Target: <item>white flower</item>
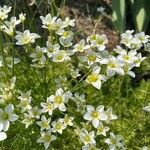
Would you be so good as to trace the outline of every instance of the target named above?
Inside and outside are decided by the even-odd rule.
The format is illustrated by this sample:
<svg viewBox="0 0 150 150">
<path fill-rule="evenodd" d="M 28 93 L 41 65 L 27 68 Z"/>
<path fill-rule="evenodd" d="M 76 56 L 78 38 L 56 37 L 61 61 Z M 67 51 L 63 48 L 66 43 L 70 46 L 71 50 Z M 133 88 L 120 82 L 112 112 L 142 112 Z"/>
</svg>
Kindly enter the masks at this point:
<svg viewBox="0 0 150 150">
<path fill-rule="evenodd" d="M 7 138 L 7 134 L 4 132 L 0 132 L 0 141 L 2 141 L 6 139 Z"/>
<path fill-rule="evenodd" d="M 64 118 L 62 120 L 65 126 L 70 125 L 68 126 L 73 126 L 73 122 L 72 122 L 74 118 L 72 117 L 70 117 L 66 114 Z"/>
<path fill-rule="evenodd" d="M 13 96 L 14 92 L 15 93 L 14 89 L 16 80 L 16 77 L 12 77 L 14 78 L 11 78 L 8 82 L 3 84 L 4 83 L 1 83 L 0 88 L 0 93 L 1 91 L 0 98 L 0 103 L 8 102 L 8 101 L 12 100 Z"/>
<path fill-rule="evenodd" d="M 85 45 L 85 40 L 83 38 L 79 43 L 74 46 L 73 52 L 83 52 L 91 47 L 89 46 L 91 45 Z"/>
<path fill-rule="evenodd" d="M 105 112 L 104 111 L 104 106 L 102 105 L 98 106 L 96 109 L 92 106 L 91 105 L 87 105 L 87 112 L 85 113 L 83 118 L 86 120 L 91 121 L 92 121 L 92 125 L 96 128 L 97 128 L 101 120 L 102 121 L 106 121 L 108 118 Z"/>
<path fill-rule="evenodd" d="M 33 124 L 34 119 L 32 115 L 30 114 L 28 114 L 24 113 L 24 120 L 21 122 L 24 123 L 26 128 L 28 128 L 29 125 Z"/>
<path fill-rule="evenodd" d="M 97 128 L 97 135 L 101 135 L 106 136 L 106 133 L 109 129 L 109 127 L 105 126 L 103 126 L 102 122 L 100 122 Z"/>
<path fill-rule="evenodd" d="M 107 74 L 108 76 L 112 76 L 116 73 L 121 74 L 119 75 L 124 75 L 124 70 L 122 68 L 124 64 L 125 63 L 121 63 L 118 59 L 113 56 L 110 56 L 107 60 L 106 62 L 107 66 Z"/>
<path fill-rule="evenodd" d="M 40 117 L 41 111 L 42 110 L 37 107 L 39 106 L 36 106 L 34 107 L 27 112 L 34 118 L 39 119 Z"/>
<path fill-rule="evenodd" d="M 56 140 L 56 136 L 55 136 L 51 134 L 51 130 L 50 128 L 47 132 L 41 131 L 41 137 L 36 141 L 40 143 L 44 143 L 45 150 L 46 148 L 47 150 L 50 145 L 50 142 Z"/>
<path fill-rule="evenodd" d="M 126 46 L 130 48 L 131 46 L 131 42 L 130 42 L 133 38 L 132 32 L 133 34 L 134 30 L 129 31 L 131 30 L 127 30 L 126 32 L 121 34 L 121 43 L 126 45 Z"/>
<path fill-rule="evenodd" d="M 101 74 L 99 74 L 101 68 L 99 66 L 95 66 L 93 69 L 91 74 L 86 78 L 86 82 L 90 84 L 91 84 L 98 89 L 102 88 L 101 87 L 101 83 L 102 81 L 106 81 L 107 80 L 106 76 L 105 76 Z"/>
<path fill-rule="evenodd" d="M 56 92 L 55 95 L 51 95 L 49 98 L 53 103 L 54 108 L 56 109 L 57 108 L 61 111 L 66 111 L 66 108 L 65 103 L 67 102 L 71 95 L 68 95 L 67 91 L 65 94 L 63 90 L 64 89 L 59 88 Z"/>
<path fill-rule="evenodd" d="M 60 49 L 60 45 L 58 44 L 54 44 L 54 45 L 49 41 L 46 42 L 47 49 L 46 47 L 46 52 L 48 57 L 51 58 L 54 51 L 56 51 Z"/>
<path fill-rule="evenodd" d="M 17 20 L 16 17 L 11 17 L 10 21 L 4 21 L 4 25 L 2 26 L 1 27 L 2 30 L 7 34 L 11 36 L 14 36 L 14 32 L 16 25 L 20 24 L 20 20 Z"/>
<path fill-rule="evenodd" d="M 105 8 L 103 7 L 97 7 L 97 12 L 101 12 L 100 13 L 104 14 Z"/>
<path fill-rule="evenodd" d="M 14 105 L 10 104 L 6 106 L 4 110 L 1 108 L 0 109 L 0 132 L 2 130 L 7 131 L 9 129 L 10 123 L 11 122 L 13 122 L 17 120 L 18 119 L 18 115 L 17 115 L 13 113 L 14 109 Z"/>
<path fill-rule="evenodd" d="M 26 14 L 21 13 L 20 15 L 19 13 L 19 20 L 23 23 L 25 20 Z"/>
<path fill-rule="evenodd" d="M 108 117 L 107 121 L 109 122 L 109 121 L 118 119 L 118 117 L 111 112 L 113 111 L 112 107 L 109 107 L 106 112 L 107 117 Z"/>
<path fill-rule="evenodd" d="M 101 62 L 101 57 L 100 57 L 99 53 L 95 53 L 94 51 L 91 50 L 88 50 L 86 51 L 86 55 L 81 58 L 82 59 L 83 58 L 83 60 L 82 61 L 86 61 L 88 63 L 89 66 L 93 65 L 94 63 L 100 63 Z M 83 58 L 84 57 L 84 58 Z"/>
<path fill-rule="evenodd" d="M 142 57 L 141 53 L 139 53 L 136 57 L 134 62 L 135 66 L 136 67 L 140 67 L 141 62 L 145 60 L 146 58 L 147 57 Z"/>
<path fill-rule="evenodd" d="M 66 126 L 63 121 L 62 119 L 58 119 L 57 121 L 54 121 L 50 124 L 53 126 L 52 131 L 53 132 L 57 132 L 61 134 L 62 134 L 63 130 L 67 127 Z"/>
<path fill-rule="evenodd" d="M 50 128 L 50 123 L 51 119 L 50 118 L 48 119 L 47 120 L 45 116 L 42 116 L 41 119 L 42 120 L 37 122 L 37 123 L 41 128 L 41 130 L 45 130 L 43 129 L 49 130 Z"/>
<path fill-rule="evenodd" d="M 44 50 L 46 49 L 39 47 L 41 46 L 37 46 L 35 50 L 36 51 L 31 54 L 30 55 L 31 59 L 32 57 L 32 61 L 33 63 L 38 62 L 42 64 L 45 64 L 46 60 L 46 57 L 44 55 L 45 51 Z"/>
<path fill-rule="evenodd" d="M 41 27 L 46 28 L 50 31 L 53 30 L 57 30 L 57 25 L 56 21 L 57 17 L 53 17 L 49 14 L 48 13 L 45 17 L 41 16 L 40 17 L 40 18 L 42 21 L 43 26 Z"/>
<path fill-rule="evenodd" d="M 120 141 L 122 141 L 122 137 L 118 135 L 115 136 L 111 131 L 110 136 L 110 138 L 108 138 L 105 140 L 105 144 L 106 142 L 109 146 L 109 149 L 112 150 L 116 150 L 118 148 L 122 148 L 123 150 L 124 146 L 123 143 Z"/>
<path fill-rule="evenodd" d="M 145 35 L 145 33 L 143 32 L 139 32 L 141 33 L 138 33 L 134 35 L 136 39 L 140 40 L 143 44 L 147 43 L 149 40 L 150 36 L 149 35 Z"/>
<path fill-rule="evenodd" d="M 126 74 L 127 74 L 132 77 L 135 78 L 135 73 L 132 71 L 131 71 L 134 66 L 135 68 L 135 64 L 131 63 L 126 63 L 123 67 L 125 75 Z"/>
<path fill-rule="evenodd" d="M 102 51 L 107 47 L 104 45 L 108 43 L 108 40 L 105 34 L 100 35 L 98 34 L 94 34 L 87 38 L 87 41 L 90 42 L 92 47 L 96 47 L 99 51 Z"/>
<path fill-rule="evenodd" d="M 17 35 L 15 37 L 16 40 L 19 40 L 15 43 L 18 45 L 23 45 L 31 43 L 34 43 L 36 41 L 34 40 L 41 37 L 37 34 L 35 33 L 30 33 L 30 31 L 29 30 L 25 30 L 23 33 L 18 31 L 16 31 Z"/>
<path fill-rule="evenodd" d="M 74 27 L 75 25 L 75 20 L 70 20 L 69 16 L 68 18 L 67 16 L 64 21 L 62 26 L 64 27 L 62 28 L 65 28 L 69 26 Z"/>
<path fill-rule="evenodd" d="M 143 110 L 147 112 L 150 112 L 150 102 L 149 105 L 144 107 Z"/>
<path fill-rule="evenodd" d="M 29 91 L 25 93 L 21 92 L 19 93 L 22 95 L 17 98 L 21 101 L 20 102 L 18 106 L 19 107 L 21 107 L 22 111 L 23 112 L 27 110 L 30 110 L 32 108 L 30 104 L 31 102 L 32 97 L 30 96 L 31 94 L 31 90 L 29 90 Z"/>
<path fill-rule="evenodd" d="M 77 70 L 71 68 L 70 71 L 70 75 L 74 78 L 76 78 L 82 75 L 79 73 L 79 69 L 75 69 Z"/>
<path fill-rule="evenodd" d="M 135 50 L 131 50 L 128 52 L 125 50 L 123 50 L 119 53 L 121 54 L 117 56 L 117 59 L 121 61 L 121 62 L 130 63 L 134 63 L 134 60 L 135 62 L 137 52 Z"/>
<path fill-rule="evenodd" d="M 68 39 L 68 38 L 72 40 L 73 38 L 73 32 L 69 30 L 68 30 L 61 29 L 57 31 L 58 36 L 59 35 L 64 39 Z"/>
<path fill-rule="evenodd" d="M 72 46 L 73 42 L 72 44 L 72 37 L 68 38 L 66 38 L 60 37 L 59 40 L 62 46 L 63 44 L 64 47 L 68 47 Z"/>
<path fill-rule="evenodd" d="M 54 62 L 65 62 L 71 60 L 71 58 L 70 58 L 68 53 L 64 50 L 56 50 L 58 51 L 54 51 L 52 54 L 53 63 Z"/>
<path fill-rule="evenodd" d="M 10 6 L 11 7 L 7 7 L 5 4 L 2 8 L 0 5 L 0 20 L 2 20 L 7 19 L 8 15 L 8 14 L 11 10 L 12 7 Z"/>
<path fill-rule="evenodd" d="M 90 134 L 87 130 L 83 129 L 84 130 L 81 130 L 79 137 L 80 135 L 80 139 L 84 144 L 85 145 L 95 144 L 96 142 L 94 138 L 95 138 L 94 131 L 91 131 Z"/>
<path fill-rule="evenodd" d="M 46 104 L 45 102 L 41 102 L 41 106 L 44 108 L 42 110 L 45 114 L 47 111 L 49 115 L 52 115 L 54 109 L 52 101 L 50 97 L 48 97 L 46 101 Z"/>
</svg>

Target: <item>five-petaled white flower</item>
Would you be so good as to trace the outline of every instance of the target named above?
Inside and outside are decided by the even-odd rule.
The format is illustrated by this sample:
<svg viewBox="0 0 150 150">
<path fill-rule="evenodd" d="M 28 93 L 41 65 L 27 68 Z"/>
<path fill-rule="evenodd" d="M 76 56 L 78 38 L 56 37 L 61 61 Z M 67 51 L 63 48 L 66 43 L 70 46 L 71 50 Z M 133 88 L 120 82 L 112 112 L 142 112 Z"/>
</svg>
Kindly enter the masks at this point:
<svg viewBox="0 0 150 150">
<path fill-rule="evenodd" d="M 50 145 L 50 142 L 56 140 L 56 135 L 55 137 L 52 133 L 51 135 L 51 130 L 50 128 L 47 132 L 41 131 L 41 137 L 36 141 L 39 143 L 44 143 L 45 150 L 46 148 L 47 150 Z"/>
<path fill-rule="evenodd" d="M 104 106 L 102 105 L 98 106 L 96 109 L 92 106 L 91 105 L 87 105 L 86 110 L 87 108 L 87 111 L 84 115 L 84 119 L 92 122 L 92 125 L 96 128 L 97 128 L 101 120 L 102 121 L 106 121 L 108 118 L 105 112 L 104 111 Z"/>
<path fill-rule="evenodd" d="M 31 90 L 29 90 L 29 91 L 25 93 L 21 92 L 19 93 L 22 95 L 17 98 L 21 101 L 20 102 L 18 106 L 19 107 L 21 107 L 22 111 L 23 112 L 27 110 L 30 110 L 32 108 L 30 104 L 31 102 L 32 97 L 30 96 L 31 94 Z"/>
<path fill-rule="evenodd" d="M 98 34 L 95 34 L 91 35 L 91 36 L 87 38 L 87 41 L 91 43 L 91 46 L 95 48 L 96 47 L 99 51 L 103 51 L 106 47 L 106 45 L 108 42 L 107 36 L 104 34 L 100 35 Z"/>
<path fill-rule="evenodd" d="M 96 142 L 94 138 L 95 138 L 94 131 L 91 131 L 90 134 L 87 130 L 83 129 L 82 129 L 79 135 L 80 137 L 80 139 L 84 144 L 85 145 L 95 144 Z"/>
<path fill-rule="evenodd" d="M 46 104 L 45 102 L 41 102 L 41 106 L 43 107 L 42 112 L 44 113 L 48 112 L 49 115 L 52 115 L 54 109 L 52 101 L 50 97 L 48 97 L 46 101 Z"/>
<path fill-rule="evenodd" d="M 109 122 L 109 121 L 118 119 L 118 117 L 111 112 L 113 111 L 112 107 L 109 107 L 106 112 L 107 118 L 108 116 L 107 122 Z"/>
<path fill-rule="evenodd" d="M 122 137 L 119 135 L 114 135 L 111 131 L 110 134 L 110 138 L 108 138 L 105 140 L 105 144 L 106 142 L 109 146 L 109 149 L 112 150 L 116 150 L 116 148 L 120 148 L 124 149 L 124 144 L 122 142 Z"/>
<path fill-rule="evenodd" d="M 46 117 L 44 116 L 42 116 L 41 119 L 42 120 L 37 122 L 37 123 L 41 128 L 41 130 L 47 129 L 46 130 L 50 129 L 50 124 L 51 118 L 46 119 Z"/>
<path fill-rule="evenodd" d="M 17 35 L 15 37 L 16 41 L 17 40 L 16 44 L 19 45 L 25 45 L 30 43 L 34 43 L 36 41 L 34 40 L 41 37 L 37 34 L 35 33 L 30 33 L 30 31 L 29 30 L 25 30 L 23 33 L 18 31 L 16 31 Z"/>
<path fill-rule="evenodd" d="M 50 31 L 53 30 L 57 30 L 57 22 L 56 24 L 57 17 L 52 17 L 51 14 L 47 14 L 45 17 L 41 16 L 40 17 L 40 18 L 42 21 L 43 26 L 41 27 L 46 28 Z"/>
<path fill-rule="evenodd" d="M 105 126 L 103 126 L 102 122 L 100 122 L 97 128 L 97 135 L 101 135 L 106 136 L 106 133 L 109 129 L 109 127 Z"/>
<path fill-rule="evenodd" d="M 61 134 L 62 134 L 63 130 L 66 128 L 66 125 L 65 125 L 63 120 L 61 119 L 56 120 L 58 121 L 54 121 L 50 124 L 53 126 L 52 131 L 53 132 L 57 132 Z"/>
<path fill-rule="evenodd" d="M 99 66 L 95 66 L 93 69 L 91 74 L 87 76 L 89 77 L 86 78 L 86 82 L 93 85 L 95 88 L 100 89 L 101 87 L 101 85 L 102 81 L 106 81 L 107 79 L 105 75 L 99 74 L 101 68 Z"/>
<path fill-rule="evenodd" d="M 0 20 L 5 20 L 8 16 L 9 11 L 10 12 L 12 7 L 10 6 L 11 7 L 7 7 L 5 4 L 2 8 L 0 5 Z"/>
<path fill-rule="evenodd" d="M 4 110 L 1 108 L 0 109 L 0 132 L 2 130 L 7 131 L 9 129 L 10 123 L 11 122 L 13 122 L 17 120 L 18 119 L 18 115 L 17 115 L 13 113 L 14 109 L 14 105 L 12 104 L 10 104 L 6 106 Z"/>
<path fill-rule="evenodd" d="M 61 119 L 66 127 L 67 125 L 72 126 L 73 126 L 73 122 L 72 122 L 74 118 L 72 117 L 70 117 L 66 114 L 64 118 L 61 118 Z"/>
<path fill-rule="evenodd" d="M 91 45 L 85 45 L 85 40 L 84 39 L 82 40 L 77 44 L 74 46 L 73 52 L 83 52 L 91 47 L 89 46 Z"/>
<path fill-rule="evenodd" d="M 68 53 L 64 50 L 57 50 L 52 53 L 52 58 L 53 62 L 65 62 L 71 60 L 71 58 L 70 58 Z"/>
<path fill-rule="evenodd" d="M 124 75 L 124 70 L 122 68 L 124 65 L 124 63 L 120 62 L 118 59 L 113 56 L 111 56 L 107 59 L 108 60 L 104 62 L 107 64 L 107 75 L 110 76 L 116 75 L 114 74 L 117 73 L 121 75 Z"/>
<path fill-rule="evenodd" d="M 53 103 L 54 108 L 56 109 L 57 108 L 61 111 L 66 111 L 66 108 L 65 104 L 71 96 L 68 92 L 64 93 L 63 89 L 59 88 L 56 92 L 55 95 L 51 95 L 49 98 Z"/>
</svg>

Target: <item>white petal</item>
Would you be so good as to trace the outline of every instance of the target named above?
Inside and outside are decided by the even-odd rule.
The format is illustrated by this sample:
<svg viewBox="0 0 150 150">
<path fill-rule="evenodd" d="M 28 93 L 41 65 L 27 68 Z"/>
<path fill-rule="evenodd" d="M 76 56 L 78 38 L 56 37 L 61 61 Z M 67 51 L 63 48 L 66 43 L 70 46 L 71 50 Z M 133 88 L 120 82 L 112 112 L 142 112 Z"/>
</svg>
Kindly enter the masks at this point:
<svg viewBox="0 0 150 150">
<path fill-rule="evenodd" d="M 0 123 L 0 131 L 2 131 L 3 127 L 3 123 Z"/>
<path fill-rule="evenodd" d="M 97 119 L 93 119 L 92 121 L 92 125 L 96 128 L 97 128 L 99 124 L 99 120 Z"/>
<path fill-rule="evenodd" d="M 60 87 L 56 92 L 56 96 L 62 96 L 63 95 L 63 91 Z"/>
<path fill-rule="evenodd" d="M 50 144 L 50 142 L 45 142 L 44 145 L 45 149 L 49 149 L 48 148 Z"/>
<path fill-rule="evenodd" d="M 2 141 L 6 139 L 7 137 L 6 133 L 4 132 L 0 132 L 0 141 Z"/>
<path fill-rule="evenodd" d="M 93 106 L 89 105 L 88 104 L 86 108 L 88 112 L 93 112 L 95 109 Z"/>
<path fill-rule="evenodd" d="M 3 130 L 6 131 L 9 129 L 10 122 L 6 120 L 6 121 L 3 122 Z"/>
<path fill-rule="evenodd" d="M 13 114 L 9 117 L 9 121 L 13 122 L 17 120 L 18 119 L 18 115 Z"/>
<path fill-rule="evenodd" d="M 11 104 L 10 104 L 6 106 L 5 111 L 5 112 L 9 113 L 9 114 L 13 112 L 14 108 L 15 107 Z"/>
<path fill-rule="evenodd" d="M 96 111 L 101 112 L 103 112 L 104 108 L 104 107 L 105 106 L 101 105 L 97 107 L 96 110 Z"/>
<path fill-rule="evenodd" d="M 63 104 L 59 105 L 59 110 L 62 111 L 66 111 L 66 106 L 62 103 Z"/>
<path fill-rule="evenodd" d="M 115 73 L 116 72 L 112 69 L 108 68 L 107 71 L 107 75 L 109 76 L 113 76 Z"/>
<path fill-rule="evenodd" d="M 116 71 L 118 74 L 123 75 L 124 75 L 124 70 L 121 68 L 117 68 Z"/>
<path fill-rule="evenodd" d="M 84 114 L 83 118 L 86 120 L 91 121 L 92 119 L 92 118 L 88 112 Z"/>
<path fill-rule="evenodd" d="M 101 87 L 101 80 L 97 80 L 97 81 L 92 83 L 92 84 L 95 88 L 100 89 Z"/>
</svg>

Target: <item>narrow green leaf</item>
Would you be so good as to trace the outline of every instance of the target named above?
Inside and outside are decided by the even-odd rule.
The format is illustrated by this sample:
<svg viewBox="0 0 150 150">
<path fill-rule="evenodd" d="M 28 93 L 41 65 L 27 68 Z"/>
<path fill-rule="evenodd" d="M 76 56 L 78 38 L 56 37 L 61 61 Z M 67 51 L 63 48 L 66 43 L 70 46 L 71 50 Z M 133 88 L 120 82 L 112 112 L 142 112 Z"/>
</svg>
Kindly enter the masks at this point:
<svg viewBox="0 0 150 150">
<path fill-rule="evenodd" d="M 126 21 L 126 1 L 124 0 L 112 0 L 112 5 L 113 11 L 112 15 L 115 27 L 116 27 L 116 29 L 119 33 L 123 33 L 125 31 Z"/>
</svg>

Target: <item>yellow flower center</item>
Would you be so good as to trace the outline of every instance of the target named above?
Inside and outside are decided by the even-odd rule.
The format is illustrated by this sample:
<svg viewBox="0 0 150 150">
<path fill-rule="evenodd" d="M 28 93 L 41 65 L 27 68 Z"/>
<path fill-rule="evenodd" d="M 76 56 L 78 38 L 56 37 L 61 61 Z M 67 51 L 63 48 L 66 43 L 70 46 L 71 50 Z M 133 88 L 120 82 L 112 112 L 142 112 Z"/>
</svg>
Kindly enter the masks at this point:
<svg viewBox="0 0 150 150">
<path fill-rule="evenodd" d="M 21 106 L 23 107 L 27 107 L 28 103 L 28 101 L 24 100 L 21 102 Z"/>
<path fill-rule="evenodd" d="M 57 123 L 55 128 L 58 130 L 62 129 L 61 128 L 61 123 Z"/>
<path fill-rule="evenodd" d="M 57 55 L 56 59 L 58 60 L 62 60 L 63 59 L 63 55 Z"/>
<path fill-rule="evenodd" d="M 44 137 L 44 141 L 48 141 L 47 142 L 51 140 L 51 135 L 45 134 Z"/>
<path fill-rule="evenodd" d="M 84 138 L 86 142 L 90 142 L 91 140 L 90 136 L 88 135 L 87 134 Z"/>
<path fill-rule="evenodd" d="M 24 42 L 25 44 L 30 43 L 28 42 L 32 39 L 28 36 L 26 35 L 22 37 L 23 44 Z"/>
<path fill-rule="evenodd" d="M 45 122 L 42 122 L 42 126 L 45 128 L 49 127 L 48 126 L 48 122 L 47 121 L 43 121 Z"/>
<path fill-rule="evenodd" d="M 99 112 L 93 111 L 91 115 L 93 118 L 98 118 L 99 114 L 97 113 Z"/>
<path fill-rule="evenodd" d="M 94 61 L 93 62 L 96 60 L 96 56 L 92 55 L 90 56 L 88 56 L 88 60 L 90 61 Z"/>
<path fill-rule="evenodd" d="M 125 60 L 129 60 L 129 56 L 127 55 L 125 55 L 124 58 Z"/>
<path fill-rule="evenodd" d="M 97 75 L 92 74 L 94 75 L 89 75 L 88 78 L 87 78 L 90 83 L 96 82 L 98 79 Z"/>
<path fill-rule="evenodd" d="M 108 64 L 108 66 L 112 68 L 116 68 L 116 64 L 112 63 Z"/>
<path fill-rule="evenodd" d="M 69 34 L 66 30 L 63 34 L 64 37 L 68 37 L 69 35 Z"/>
<path fill-rule="evenodd" d="M 47 107 L 50 111 L 52 108 L 52 104 L 50 103 L 48 103 Z"/>
<path fill-rule="evenodd" d="M 91 40 L 96 40 L 96 35 L 95 34 L 91 36 Z"/>
<path fill-rule="evenodd" d="M 102 45 L 104 41 L 102 40 L 104 39 L 100 39 L 96 40 L 96 43 L 100 45 Z"/>
<path fill-rule="evenodd" d="M 4 120 L 8 120 L 9 116 L 7 113 L 4 113 L 2 117 Z"/>
<path fill-rule="evenodd" d="M 60 96 L 56 96 L 55 98 L 55 102 L 59 104 L 62 103 L 62 97 Z"/>
</svg>

